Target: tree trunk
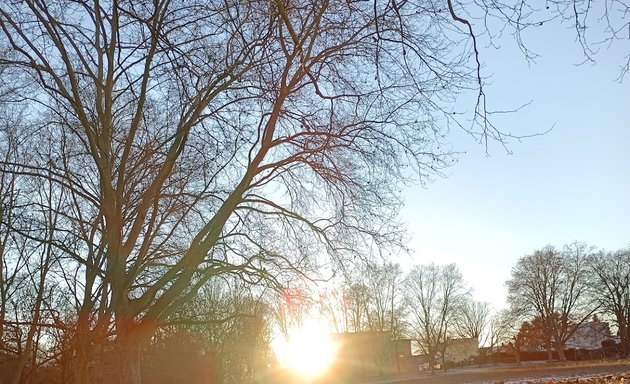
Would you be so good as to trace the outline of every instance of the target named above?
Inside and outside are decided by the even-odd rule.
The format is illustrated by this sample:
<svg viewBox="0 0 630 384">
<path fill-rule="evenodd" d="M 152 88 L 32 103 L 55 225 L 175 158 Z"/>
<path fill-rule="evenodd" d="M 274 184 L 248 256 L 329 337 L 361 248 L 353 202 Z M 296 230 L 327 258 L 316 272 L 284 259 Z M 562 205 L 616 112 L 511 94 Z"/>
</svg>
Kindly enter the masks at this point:
<svg viewBox="0 0 630 384">
<path fill-rule="evenodd" d="M 116 341 L 119 353 L 120 365 L 120 377 L 117 383 L 124 384 L 142 384 L 142 378 L 141 367 L 142 365 L 142 349 L 150 340 L 157 328 L 154 323 L 146 320 L 136 323 L 130 320 L 125 321 L 124 317 L 120 317 L 117 324 L 119 333 Z"/>
<path fill-rule="evenodd" d="M 88 368 L 91 356 L 90 355 L 90 346 L 86 336 L 77 335 L 77 340 L 75 340 L 75 345 L 76 357 L 72 360 L 74 360 L 74 384 L 90 384 L 89 376 L 89 372 Z"/>
<path fill-rule="evenodd" d="M 625 332 L 621 334 L 620 335 L 621 358 L 627 358 L 630 354 L 630 335 L 628 335 L 628 332 Z"/>
<path fill-rule="evenodd" d="M 436 353 L 434 349 L 430 348 L 428 350 L 428 357 L 429 369 L 432 375 L 435 374 L 435 363 L 436 365 L 435 353 Z"/>
<path fill-rule="evenodd" d="M 558 359 L 560 361 L 567 361 L 564 349 L 564 344 L 559 344 L 557 345 Z"/>
<path fill-rule="evenodd" d="M 74 331 L 74 339 L 72 343 L 73 350 L 69 354 L 73 364 L 72 372 L 74 379 L 74 384 L 90 384 L 90 374 L 89 367 L 90 363 L 93 358 L 93 339 L 95 335 L 89 324 L 89 312 L 84 309 L 90 306 L 85 304 L 78 314 L 77 322 Z"/>
<path fill-rule="evenodd" d="M 141 365 L 141 344 L 133 340 L 121 340 L 123 341 L 120 346 L 120 372 L 121 376 L 119 380 L 120 384 L 142 384 Z"/>
<path fill-rule="evenodd" d="M 619 336 L 620 337 L 621 357 L 624 358 L 628 357 L 630 354 L 630 329 L 627 324 L 624 324 L 625 319 L 621 320 L 618 320 Z"/>
<path fill-rule="evenodd" d="M 553 349 L 551 340 L 550 338 L 546 340 L 546 343 L 547 359 L 549 362 L 553 361 Z"/>
</svg>

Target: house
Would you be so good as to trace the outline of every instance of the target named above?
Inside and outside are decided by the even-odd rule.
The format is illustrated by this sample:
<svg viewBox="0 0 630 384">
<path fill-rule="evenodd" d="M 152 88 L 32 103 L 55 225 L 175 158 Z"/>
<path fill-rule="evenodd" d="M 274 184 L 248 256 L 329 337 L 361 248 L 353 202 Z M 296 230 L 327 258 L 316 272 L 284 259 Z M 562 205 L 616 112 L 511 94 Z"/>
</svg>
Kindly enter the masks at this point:
<svg viewBox="0 0 630 384">
<path fill-rule="evenodd" d="M 466 363 L 478 356 L 479 352 L 478 343 L 478 338 L 473 338 L 449 339 L 446 343 L 443 362 L 448 363 L 457 364 Z"/>
<path fill-rule="evenodd" d="M 590 321 L 579 324 L 572 335 L 567 341 L 565 345 L 566 349 L 598 350 L 602 349 L 602 342 L 612 339 L 609 325 L 607 322 L 595 321 Z"/>
<path fill-rule="evenodd" d="M 412 345 L 416 341 L 412 339 L 400 339 L 396 340 L 397 350 L 397 374 L 405 374 L 416 373 L 424 370 L 428 370 L 429 366 L 429 360 L 427 354 L 414 354 L 413 351 Z"/>
<path fill-rule="evenodd" d="M 396 374 L 398 370 L 396 357 L 399 347 L 401 352 L 405 354 L 404 345 L 400 346 L 392 339 L 391 332 L 374 332 L 350 332 L 333 334 L 332 338 L 337 347 L 337 355 L 334 370 L 340 377 L 353 378 L 364 378 Z"/>
<path fill-rule="evenodd" d="M 436 356 L 436 364 L 435 369 L 440 369 L 442 362 L 452 366 L 464 363 L 468 363 L 474 358 L 478 356 L 478 342 L 477 338 L 464 338 L 462 339 L 448 339 L 444 353 L 443 360 L 438 356 Z M 411 344 L 416 341 L 406 339 L 404 340 L 398 340 L 399 345 L 403 345 L 405 347 L 398 347 L 398 360 L 397 364 L 399 373 L 409 373 L 421 371 L 426 371 L 430 370 L 430 360 L 428 355 L 424 354 L 412 354 Z M 419 352 L 417 348 L 414 351 Z M 399 352 L 404 350 L 404 353 Z"/>
</svg>

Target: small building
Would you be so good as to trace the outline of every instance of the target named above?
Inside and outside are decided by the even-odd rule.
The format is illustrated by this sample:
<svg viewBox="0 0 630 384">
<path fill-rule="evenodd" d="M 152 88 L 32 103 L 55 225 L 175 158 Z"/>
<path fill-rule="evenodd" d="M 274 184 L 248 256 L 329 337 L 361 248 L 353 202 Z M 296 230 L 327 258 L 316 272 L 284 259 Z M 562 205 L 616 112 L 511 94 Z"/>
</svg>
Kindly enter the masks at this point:
<svg viewBox="0 0 630 384">
<path fill-rule="evenodd" d="M 565 349 L 598 350 L 602 349 L 602 343 L 611 339 L 611 334 L 609 325 L 607 322 L 595 321 L 590 321 L 579 324 L 571 336 L 567 341 L 565 345 Z"/>
<path fill-rule="evenodd" d="M 447 363 L 458 364 L 470 362 L 471 360 L 479 355 L 478 340 L 477 338 L 462 338 L 460 339 L 449 339 L 446 343 L 446 347 L 444 355 L 444 362 Z"/>
<path fill-rule="evenodd" d="M 398 373 L 397 360 L 398 344 L 392 338 L 390 332 L 375 332 L 359 332 L 341 333 L 333 334 L 332 338 L 337 346 L 337 353 L 335 366 L 333 368 L 337 375 L 348 378 L 362 378 L 391 375 Z M 400 348 L 402 353 L 406 352 L 403 344 Z"/>
<path fill-rule="evenodd" d="M 400 339 L 396 340 L 397 350 L 397 374 L 407 374 L 416 373 L 424 370 L 428 370 L 429 364 L 429 360 L 427 355 L 419 354 L 414 354 L 412 346 L 416 341 L 412 339 Z"/>
</svg>

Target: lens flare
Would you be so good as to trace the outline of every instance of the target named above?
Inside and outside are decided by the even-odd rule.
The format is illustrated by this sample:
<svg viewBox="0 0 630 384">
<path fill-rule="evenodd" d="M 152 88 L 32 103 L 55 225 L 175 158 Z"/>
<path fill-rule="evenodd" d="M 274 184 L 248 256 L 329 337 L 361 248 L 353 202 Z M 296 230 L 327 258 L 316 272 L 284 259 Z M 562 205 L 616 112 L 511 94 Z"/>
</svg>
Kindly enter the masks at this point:
<svg viewBox="0 0 630 384">
<path fill-rule="evenodd" d="M 298 328 L 293 329 L 288 332 L 287 338 L 280 341 L 274 348 L 279 361 L 284 368 L 288 369 L 305 378 L 310 379 L 318 377 L 325 374 L 334 361 L 336 354 L 336 347 L 326 327 L 321 324 L 314 322 L 310 322 Z"/>
</svg>

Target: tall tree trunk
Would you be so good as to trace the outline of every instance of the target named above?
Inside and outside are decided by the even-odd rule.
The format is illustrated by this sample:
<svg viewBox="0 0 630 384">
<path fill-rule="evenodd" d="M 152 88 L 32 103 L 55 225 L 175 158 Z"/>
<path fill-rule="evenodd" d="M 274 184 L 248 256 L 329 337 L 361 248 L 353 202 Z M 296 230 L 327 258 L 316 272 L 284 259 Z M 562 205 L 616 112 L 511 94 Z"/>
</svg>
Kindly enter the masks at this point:
<svg viewBox="0 0 630 384">
<path fill-rule="evenodd" d="M 433 348 L 429 348 L 428 351 L 428 357 L 429 369 L 432 375 L 435 374 L 435 363 L 436 365 L 435 353 L 436 353 L 434 349 Z"/>
<path fill-rule="evenodd" d="M 621 356 L 623 358 L 630 356 L 630 327 L 627 326 L 627 324 L 622 324 L 621 321 L 618 325 L 619 329 L 618 333 L 620 338 Z"/>
<path fill-rule="evenodd" d="M 551 362 L 552 360 L 553 362 L 553 354 L 552 349 L 549 345 L 546 350 L 547 352 L 547 361 Z"/>
<path fill-rule="evenodd" d="M 91 358 L 91 349 L 90 342 L 87 335 L 81 333 L 77 333 L 75 341 L 75 348 L 76 354 L 74 359 L 74 384 L 88 384 L 90 383 L 88 366 Z"/>
<path fill-rule="evenodd" d="M 564 349 L 565 347 L 564 343 L 558 343 L 557 348 L 558 356 L 558 360 L 561 361 L 567 361 Z"/>
<path fill-rule="evenodd" d="M 119 354 L 120 364 L 120 372 L 121 376 L 117 382 L 121 384 L 142 384 L 142 379 L 141 369 L 142 363 L 142 349 L 150 340 L 157 329 L 156 324 L 146 319 L 139 322 L 135 322 L 129 317 L 120 316 L 117 321 L 117 331 L 118 333 L 116 342 Z"/>
<path fill-rule="evenodd" d="M 120 371 L 121 377 L 119 381 L 120 384 L 142 384 L 141 365 L 141 344 L 135 340 L 130 338 L 127 340 L 121 340 L 122 342 L 120 346 Z"/>
<path fill-rule="evenodd" d="M 547 340 L 546 342 L 547 360 L 549 361 L 553 361 L 553 359 L 552 344 L 550 340 Z"/>
<path fill-rule="evenodd" d="M 554 345 L 558 355 L 558 361 L 567 361 L 564 349 L 565 349 L 566 345 L 566 340 L 568 334 L 567 331 L 569 327 L 564 321 L 563 324 L 559 324 L 557 327 L 564 330 L 561 336 L 560 330 L 554 328 L 553 337 L 554 343 L 551 344 Z"/>
</svg>

